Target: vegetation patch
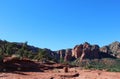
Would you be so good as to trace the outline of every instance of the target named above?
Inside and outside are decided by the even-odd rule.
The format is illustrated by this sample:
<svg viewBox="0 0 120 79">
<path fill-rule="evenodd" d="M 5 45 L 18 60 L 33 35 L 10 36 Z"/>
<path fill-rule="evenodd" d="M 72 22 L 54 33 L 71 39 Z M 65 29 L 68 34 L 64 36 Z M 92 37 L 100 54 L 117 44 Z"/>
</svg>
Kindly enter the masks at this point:
<svg viewBox="0 0 120 79">
<path fill-rule="evenodd" d="M 93 69 L 104 70 L 114 72 L 120 72 L 120 59 L 113 59 L 109 58 L 105 58 L 103 59 L 95 59 L 91 60 L 87 59 L 82 61 L 83 62 L 78 61 L 80 60 L 78 59 L 71 63 L 73 65 L 74 65 L 85 68 L 86 69 Z"/>
</svg>

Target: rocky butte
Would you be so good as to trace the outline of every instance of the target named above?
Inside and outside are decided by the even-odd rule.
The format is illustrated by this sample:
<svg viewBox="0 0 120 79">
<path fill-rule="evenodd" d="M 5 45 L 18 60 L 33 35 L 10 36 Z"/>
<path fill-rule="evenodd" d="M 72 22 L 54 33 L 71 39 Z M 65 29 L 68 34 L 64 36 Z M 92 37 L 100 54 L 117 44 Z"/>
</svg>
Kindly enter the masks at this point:
<svg viewBox="0 0 120 79">
<path fill-rule="evenodd" d="M 98 46 L 100 45 L 91 45 L 90 43 L 86 42 L 82 44 L 76 45 L 74 48 L 70 49 L 64 49 L 56 51 L 57 54 L 59 59 L 61 58 L 65 60 L 66 61 L 70 61 L 74 59 L 80 58 L 80 60 L 87 59 L 94 59 L 109 58 L 120 58 L 120 42 L 116 41 L 117 42 L 114 42 L 108 45 L 101 47 Z"/>
</svg>

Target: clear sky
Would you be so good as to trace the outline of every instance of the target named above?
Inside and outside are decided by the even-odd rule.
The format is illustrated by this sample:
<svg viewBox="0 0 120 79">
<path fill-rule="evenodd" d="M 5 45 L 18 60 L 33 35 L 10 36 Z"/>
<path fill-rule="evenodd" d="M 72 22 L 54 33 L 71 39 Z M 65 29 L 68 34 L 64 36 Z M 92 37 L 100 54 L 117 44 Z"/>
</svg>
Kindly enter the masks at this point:
<svg viewBox="0 0 120 79">
<path fill-rule="evenodd" d="M 28 41 L 28 44 L 36 46 L 42 48 L 49 48 L 53 50 L 56 50 L 66 48 L 71 48 L 78 44 L 82 43 L 86 41 L 92 44 L 98 44 L 101 46 L 106 45 L 114 41 L 120 41 L 120 0 L 0 0 L 0 39 L 9 41 L 14 42 L 23 42 Z"/>
</svg>

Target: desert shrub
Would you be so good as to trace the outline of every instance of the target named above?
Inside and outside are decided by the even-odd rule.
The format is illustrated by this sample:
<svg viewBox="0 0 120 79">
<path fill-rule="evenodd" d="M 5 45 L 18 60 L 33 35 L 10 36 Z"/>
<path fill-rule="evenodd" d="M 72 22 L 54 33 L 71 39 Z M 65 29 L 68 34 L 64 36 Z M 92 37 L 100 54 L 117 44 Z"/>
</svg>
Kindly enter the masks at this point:
<svg viewBox="0 0 120 79">
<path fill-rule="evenodd" d="M 94 69 L 105 70 L 110 71 L 114 72 L 112 71 L 116 72 L 120 72 L 120 59 L 115 59 L 107 58 L 103 58 L 105 59 L 101 59 L 87 60 L 83 60 L 82 62 L 78 62 L 79 59 L 78 58 L 75 62 L 74 60 L 74 64 L 80 67 L 82 67 L 86 69 Z"/>
<path fill-rule="evenodd" d="M 60 58 L 59 63 L 64 63 L 64 58 Z"/>
<path fill-rule="evenodd" d="M 34 59 L 41 61 L 48 60 L 52 60 L 52 58 L 47 51 L 40 49 L 39 48 L 39 53 L 38 51 L 37 55 L 35 55 Z"/>
</svg>

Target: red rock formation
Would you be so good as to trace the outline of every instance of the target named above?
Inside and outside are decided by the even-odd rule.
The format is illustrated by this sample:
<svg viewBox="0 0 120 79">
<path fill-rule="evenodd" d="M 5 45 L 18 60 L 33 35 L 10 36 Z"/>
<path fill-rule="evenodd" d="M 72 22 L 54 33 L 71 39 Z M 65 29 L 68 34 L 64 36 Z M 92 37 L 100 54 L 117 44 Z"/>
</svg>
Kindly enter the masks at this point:
<svg viewBox="0 0 120 79">
<path fill-rule="evenodd" d="M 76 57 L 74 58 L 79 58 L 80 56 L 80 60 L 87 58 L 90 59 L 99 58 L 99 46 L 97 45 L 90 45 L 90 44 L 86 42 L 82 45 L 83 44 L 75 46 L 72 51 L 72 56 Z"/>
<path fill-rule="evenodd" d="M 65 55 L 65 50 L 63 49 L 64 50 L 60 50 L 58 51 L 59 59 L 64 59 Z"/>
<path fill-rule="evenodd" d="M 66 61 L 70 61 L 72 57 L 72 50 L 70 49 L 66 49 L 65 57 L 64 60 Z"/>
<path fill-rule="evenodd" d="M 108 53 L 109 51 L 109 47 L 107 46 L 103 46 L 105 47 L 101 47 L 100 50 L 101 52 Z"/>
<path fill-rule="evenodd" d="M 9 71 L 10 70 L 15 71 L 13 70 L 17 71 L 15 70 L 21 70 L 25 71 L 29 70 L 36 69 L 38 68 L 38 64 L 30 60 L 23 58 L 25 59 L 21 59 L 13 57 L 5 57 L 3 60 L 2 67 L 3 65 L 3 69 L 5 69 Z"/>
<path fill-rule="evenodd" d="M 77 45 L 73 48 L 72 52 L 72 56 L 76 58 L 79 58 L 82 54 L 83 49 L 83 45 L 81 44 L 82 45 Z"/>
<path fill-rule="evenodd" d="M 62 50 L 59 50 L 58 53 L 60 58 L 64 59 L 64 61 L 69 61 L 73 58 L 80 58 L 81 60 L 84 59 L 91 59 L 100 58 L 99 54 L 100 50 L 99 52 L 99 46 L 97 45 L 90 45 L 90 44 L 86 42 L 83 44 L 77 45 L 72 49 L 68 49 L 64 50 L 66 49 Z"/>
</svg>

